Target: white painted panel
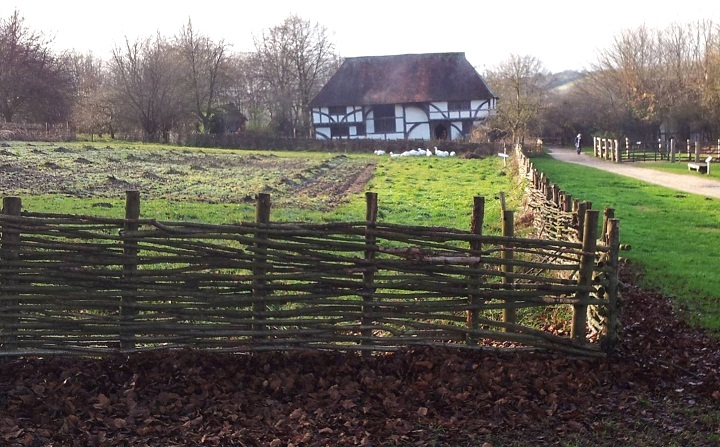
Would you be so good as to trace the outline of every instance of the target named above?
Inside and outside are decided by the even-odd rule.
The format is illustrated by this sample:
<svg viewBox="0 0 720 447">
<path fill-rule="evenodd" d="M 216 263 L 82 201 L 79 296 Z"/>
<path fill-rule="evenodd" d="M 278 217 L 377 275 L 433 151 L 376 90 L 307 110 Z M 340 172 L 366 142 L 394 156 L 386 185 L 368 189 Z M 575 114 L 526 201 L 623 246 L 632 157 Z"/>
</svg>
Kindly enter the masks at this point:
<svg viewBox="0 0 720 447">
<path fill-rule="evenodd" d="M 408 135 L 408 139 L 413 139 L 430 140 L 430 128 L 429 124 L 423 124 L 414 128 Z"/>
</svg>

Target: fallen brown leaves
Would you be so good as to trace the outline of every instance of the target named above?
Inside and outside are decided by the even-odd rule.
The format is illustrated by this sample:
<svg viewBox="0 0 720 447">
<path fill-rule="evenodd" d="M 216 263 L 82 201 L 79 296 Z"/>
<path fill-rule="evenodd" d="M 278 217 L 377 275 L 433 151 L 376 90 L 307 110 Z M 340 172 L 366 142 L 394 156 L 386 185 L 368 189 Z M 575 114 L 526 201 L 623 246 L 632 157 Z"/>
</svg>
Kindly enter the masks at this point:
<svg viewBox="0 0 720 447">
<path fill-rule="evenodd" d="M 215 445 L 254 446 L 446 445 L 450 446 L 553 445 L 570 436 L 580 445 L 602 445 L 608 438 L 632 446 L 626 435 L 647 426 L 660 435 L 692 432 L 693 445 L 714 445 L 720 434 L 718 419 L 695 417 L 720 407 L 720 342 L 678 321 L 666 297 L 630 286 L 624 293 L 624 342 L 619 354 L 607 359 L 581 359 L 549 353 L 494 353 L 425 348 L 371 357 L 335 352 L 268 353 L 236 355 L 191 351 L 155 352 L 98 359 L 60 357 L 0 359 L 0 444 L 15 446 Z"/>
</svg>

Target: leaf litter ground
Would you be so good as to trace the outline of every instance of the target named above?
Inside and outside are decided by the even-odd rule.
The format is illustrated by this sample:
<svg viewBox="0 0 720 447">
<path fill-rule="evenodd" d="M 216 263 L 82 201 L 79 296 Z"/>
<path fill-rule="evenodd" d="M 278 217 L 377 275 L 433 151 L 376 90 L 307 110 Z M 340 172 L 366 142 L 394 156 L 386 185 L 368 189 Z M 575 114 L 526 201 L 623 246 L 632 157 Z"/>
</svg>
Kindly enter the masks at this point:
<svg viewBox="0 0 720 447">
<path fill-rule="evenodd" d="M 624 273 L 623 345 L 617 354 L 606 359 L 575 358 L 551 353 L 498 353 L 431 348 L 422 348 L 382 355 L 364 356 L 339 352 L 264 353 L 237 355 L 190 350 L 160 351 L 95 359 L 70 357 L 0 359 L 0 441 L 8 446 L 96 446 L 133 445 L 272 446 L 429 445 L 434 446 L 607 445 L 717 445 L 720 440 L 720 344 L 717 338 L 681 322 L 666 296 L 632 286 L 632 274 Z"/>
</svg>

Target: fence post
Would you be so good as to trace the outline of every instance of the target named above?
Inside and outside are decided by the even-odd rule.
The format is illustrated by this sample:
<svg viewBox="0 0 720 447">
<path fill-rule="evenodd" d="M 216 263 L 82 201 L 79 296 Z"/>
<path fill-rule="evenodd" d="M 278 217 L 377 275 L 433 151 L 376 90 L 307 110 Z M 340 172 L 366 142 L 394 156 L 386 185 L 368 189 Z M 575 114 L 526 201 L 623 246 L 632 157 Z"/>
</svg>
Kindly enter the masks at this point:
<svg viewBox="0 0 720 447">
<path fill-rule="evenodd" d="M 584 229 L 585 213 L 587 209 L 587 202 L 583 202 L 576 200 L 574 207 L 576 218 L 578 236 L 581 241 L 583 239 Z"/>
<path fill-rule="evenodd" d="M 127 237 L 127 233 L 137 231 L 139 227 L 138 220 L 140 216 L 140 195 L 139 191 L 126 191 L 126 199 L 125 220 L 123 226 L 123 249 L 125 260 L 123 264 L 123 281 L 127 284 L 132 284 L 138 267 L 138 243 Z M 132 324 L 138 312 L 136 305 L 136 300 L 137 290 L 135 286 L 129 285 L 124 288 L 121 298 L 120 307 L 120 322 L 119 331 L 120 349 L 135 349 L 135 335 L 132 329 Z"/>
<path fill-rule="evenodd" d="M 474 331 L 479 329 L 479 310 L 478 306 L 481 300 L 473 291 L 478 287 L 478 283 L 480 279 L 480 274 L 471 271 L 477 269 L 480 270 L 482 264 L 479 261 L 470 272 L 469 278 L 469 284 L 471 292 L 469 295 L 469 302 L 470 308 L 466 313 L 466 320 L 468 329 Z M 471 233 L 478 236 L 482 236 L 482 228 L 484 221 L 484 211 L 485 201 L 484 197 L 479 196 L 475 196 L 473 202 L 473 207 L 471 221 Z M 471 256 L 477 256 L 480 260 L 481 256 L 482 245 L 479 239 L 474 239 L 470 241 Z M 474 335 L 471 334 L 466 337 L 466 344 L 471 345 L 476 345 L 479 339 Z"/>
<path fill-rule="evenodd" d="M 366 214 L 365 247 L 364 257 L 367 264 L 363 274 L 364 289 L 362 295 L 363 304 L 362 307 L 362 319 L 361 324 L 363 328 L 361 332 L 363 337 L 361 341 L 362 345 L 371 344 L 372 330 L 370 327 L 373 323 L 373 318 L 368 315 L 374 311 L 372 304 L 374 300 L 375 288 L 374 282 L 376 266 L 372 263 L 375 258 L 376 251 L 375 247 L 377 238 L 373 231 L 376 229 L 378 206 L 377 199 L 377 193 L 373 192 L 366 192 Z M 369 354 L 366 350 L 365 355 Z"/>
<path fill-rule="evenodd" d="M 687 139 L 686 142 L 687 160 L 688 161 L 690 161 L 690 155 L 691 143 L 690 139 Z"/>
<path fill-rule="evenodd" d="M 267 246 L 266 242 L 268 238 L 267 230 L 263 227 L 270 223 L 271 200 L 269 193 L 259 193 L 257 197 L 256 208 L 256 221 L 257 227 L 255 235 L 255 250 L 253 264 L 253 318 L 257 323 L 254 325 L 253 330 L 261 333 L 265 332 L 265 326 L 264 322 L 265 318 L 266 306 L 265 300 L 266 294 L 265 286 L 266 282 L 265 276 L 267 272 Z M 256 334 L 255 338 L 262 338 L 263 335 Z"/>
<path fill-rule="evenodd" d="M 671 163 L 675 163 L 676 161 L 676 148 L 675 139 L 671 137 L 670 142 L 670 159 Z"/>
<path fill-rule="evenodd" d="M 605 293 L 605 297 L 607 301 L 607 315 L 605 323 L 605 331 L 604 338 L 601 342 L 601 346 L 606 353 L 611 354 L 615 349 L 619 342 L 619 296 L 618 292 L 619 278 L 619 252 L 620 246 L 619 223 L 619 219 L 612 218 L 608 219 L 607 232 L 604 237 L 610 250 L 607 262 L 610 270 L 608 280 L 608 285 Z"/>
<path fill-rule="evenodd" d="M 625 146 L 626 158 L 629 159 L 630 159 L 630 155 L 631 147 L 630 142 L 628 137 L 626 137 L 625 140 Z M 630 161 L 632 161 L 631 159 Z"/>
<path fill-rule="evenodd" d="M 513 280 L 509 277 L 513 271 L 513 267 L 510 262 L 514 256 L 512 247 L 504 246 L 502 253 L 503 262 L 502 269 L 503 274 L 502 279 L 502 284 L 507 285 L 512 284 Z M 514 237 L 514 212 L 511 210 L 506 210 L 503 214 L 503 236 L 509 238 Z M 503 310 L 503 323 L 515 324 L 517 320 L 515 304 L 506 302 L 505 308 Z M 511 332 L 513 331 L 505 326 L 504 331 L 507 332 Z"/>
<path fill-rule="evenodd" d="M 619 163 L 621 162 L 621 153 L 619 144 L 619 140 L 615 139 L 614 141 L 613 160 L 614 162 Z"/>
<path fill-rule="evenodd" d="M 6 308 L 0 322 L 2 350 L 7 351 L 18 350 L 19 300 L 14 299 L 0 300 L 0 306 Z M 19 257 L 20 231 L 4 225 L 1 227 L 2 232 L 2 236 L 0 240 L 0 260 L 8 262 L 18 261 Z M 9 216 L 20 216 L 22 206 L 21 199 L 17 197 L 5 197 L 3 200 L 2 214 Z M 18 277 L 13 274 L 17 269 L 6 268 L 7 273 L 0 275 L 0 282 L 3 286 L 11 288 L 18 284 Z M 11 292 L 7 294 L 12 296 L 15 292 Z"/>
<path fill-rule="evenodd" d="M 608 243 L 607 235 L 608 227 L 608 222 L 615 217 L 615 212 L 614 208 L 605 208 L 603 218 L 601 234 L 601 238 L 603 242 Z"/>
<path fill-rule="evenodd" d="M 593 137 L 593 154 L 596 158 L 598 155 L 598 138 L 600 137 Z"/>
<path fill-rule="evenodd" d="M 560 189 L 558 185 L 556 184 L 552 184 L 551 187 L 551 200 L 554 205 L 558 206 L 560 202 L 559 203 L 560 197 Z"/>
<path fill-rule="evenodd" d="M 599 215 L 598 210 L 587 209 L 585 215 L 584 228 L 582 242 L 582 253 L 580 261 L 578 280 L 578 286 L 584 288 L 592 286 L 596 247 L 597 241 L 597 226 Z M 579 302 L 573 306 L 573 315 L 571 333 L 572 340 L 576 342 L 584 343 L 586 338 L 587 314 L 588 307 L 587 302 L 589 295 L 589 291 L 579 291 L 575 294 Z"/>
<path fill-rule="evenodd" d="M 699 152 L 699 141 L 696 140 L 694 143 L 694 162 L 697 163 L 698 163 L 700 159 Z"/>
</svg>

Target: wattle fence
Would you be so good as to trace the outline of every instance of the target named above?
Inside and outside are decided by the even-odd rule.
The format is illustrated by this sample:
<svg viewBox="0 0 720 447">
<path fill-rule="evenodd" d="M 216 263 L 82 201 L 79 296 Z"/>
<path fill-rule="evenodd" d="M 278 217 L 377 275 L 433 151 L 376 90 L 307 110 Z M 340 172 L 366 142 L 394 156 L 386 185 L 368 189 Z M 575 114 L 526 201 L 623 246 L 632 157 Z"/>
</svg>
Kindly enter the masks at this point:
<svg viewBox="0 0 720 447">
<path fill-rule="evenodd" d="M 140 218 L 140 193 L 129 191 L 123 219 L 23 212 L 20 198 L 4 197 L 0 225 L 0 355 L 99 354 L 188 347 L 233 352 L 264 350 L 322 349 L 389 351 L 415 345 L 445 346 L 476 349 L 541 348 L 583 355 L 603 356 L 617 344 L 617 266 L 619 239 L 617 222 L 611 218 L 602 237 L 598 238 L 596 210 L 585 210 L 578 238 L 515 238 L 513 211 L 503 211 L 503 235 L 483 235 L 484 198 L 474 198 L 471 230 L 397 225 L 377 222 L 377 194 L 368 193 L 365 221 L 322 223 L 271 223 L 269 195 L 258 195 L 256 221 L 227 225 L 159 221 Z M 541 315 L 567 316 L 567 332 L 539 323 Z"/>
<path fill-rule="evenodd" d="M 595 270 L 592 282 L 601 284 L 599 294 L 605 297 L 606 302 L 601 306 L 592 305 L 587 308 L 588 323 L 593 330 L 604 333 L 605 350 L 612 351 L 619 342 L 620 323 L 619 318 L 620 299 L 618 274 L 619 268 L 619 251 L 631 249 L 630 245 L 621 245 L 619 235 L 619 220 L 615 218 L 615 211 L 611 208 L 604 208 L 602 221 L 599 220 L 599 211 L 592 209 L 592 202 L 580 200 L 562 190 L 543 173 L 535 169 L 530 159 L 518 148 L 516 153 L 519 176 L 528 180 L 525 195 L 527 212 L 531 217 L 534 230 L 534 236 L 542 239 L 559 240 L 585 244 L 599 235 L 598 244 L 609 249 L 595 258 Z"/>
</svg>

